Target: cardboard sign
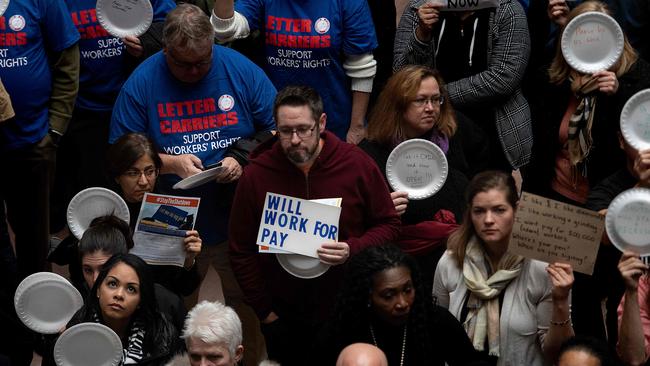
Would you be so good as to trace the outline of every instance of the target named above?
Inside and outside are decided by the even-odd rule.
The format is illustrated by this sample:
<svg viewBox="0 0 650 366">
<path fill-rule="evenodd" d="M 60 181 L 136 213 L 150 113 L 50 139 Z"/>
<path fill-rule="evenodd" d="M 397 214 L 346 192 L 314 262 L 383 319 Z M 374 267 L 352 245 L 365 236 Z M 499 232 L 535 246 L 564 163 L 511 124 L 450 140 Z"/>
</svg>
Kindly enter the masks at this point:
<svg viewBox="0 0 650 366">
<path fill-rule="evenodd" d="M 430 3 L 444 5 L 439 11 L 460 11 L 477 10 L 487 8 L 496 8 L 499 4 L 499 0 L 430 0 Z"/>
<path fill-rule="evenodd" d="M 596 212 L 588 210 L 528 193 L 523 192 L 515 218 L 509 244 L 509 252 L 550 263 L 555 262 L 561 262 L 570 263 L 575 271 L 591 275 L 593 270 L 604 228 L 604 218 Z"/>
<path fill-rule="evenodd" d="M 267 192 L 257 238 L 257 245 L 281 250 L 292 253 L 318 258 L 317 250 L 324 242 L 333 242 L 338 240 L 339 220 L 341 208 L 288 196 Z"/>
</svg>

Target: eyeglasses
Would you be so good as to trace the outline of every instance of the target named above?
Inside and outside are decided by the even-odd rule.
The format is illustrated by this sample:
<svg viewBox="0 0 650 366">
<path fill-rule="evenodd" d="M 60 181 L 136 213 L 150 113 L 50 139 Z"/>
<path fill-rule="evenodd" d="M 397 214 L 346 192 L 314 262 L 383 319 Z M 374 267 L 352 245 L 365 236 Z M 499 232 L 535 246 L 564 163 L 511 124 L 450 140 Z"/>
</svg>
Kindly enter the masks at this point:
<svg viewBox="0 0 650 366">
<path fill-rule="evenodd" d="M 417 107 L 421 107 L 425 106 L 428 102 L 430 102 L 432 106 L 439 106 L 443 105 L 445 99 L 443 95 L 438 95 L 440 96 L 433 96 L 429 98 L 419 98 L 412 101 L 413 105 Z"/>
<path fill-rule="evenodd" d="M 188 70 L 192 70 L 194 68 L 201 69 L 206 67 L 212 64 L 212 49 L 211 49 L 209 58 L 200 62 L 192 63 L 180 61 L 173 55 L 171 51 L 166 52 L 170 57 L 173 64 L 178 67 Z"/>
<path fill-rule="evenodd" d="M 155 178 L 158 174 L 159 170 L 153 167 L 148 168 L 144 169 L 146 170 L 130 169 L 128 170 L 123 173 L 123 176 L 133 180 L 138 179 L 144 174 L 144 175 L 147 179 L 151 179 Z"/>
<path fill-rule="evenodd" d="M 281 139 L 291 139 L 294 133 L 301 139 L 305 139 L 310 137 L 313 135 L 313 131 L 316 129 L 317 125 L 310 127 L 301 127 L 290 129 L 292 128 L 280 128 L 277 130 L 278 134 Z"/>
</svg>

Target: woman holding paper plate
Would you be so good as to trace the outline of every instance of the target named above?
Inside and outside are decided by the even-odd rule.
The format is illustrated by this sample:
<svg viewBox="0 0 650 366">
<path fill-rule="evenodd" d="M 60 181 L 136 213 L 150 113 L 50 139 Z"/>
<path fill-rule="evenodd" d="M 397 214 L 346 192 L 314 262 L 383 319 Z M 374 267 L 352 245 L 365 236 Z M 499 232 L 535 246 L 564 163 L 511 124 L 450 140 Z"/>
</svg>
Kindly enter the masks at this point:
<svg viewBox="0 0 650 366">
<path fill-rule="evenodd" d="M 590 191 L 597 184 L 626 165 L 625 154 L 619 146 L 618 134 L 621 112 L 627 100 L 638 91 L 650 87 L 650 64 L 639 58 L 615 20 L 610 17 L 606 5 L 598 1 L 587 1 L 577 6 L 570 13 L 553 11 L 558 5 L 558 1 L 549 2 L 549 15 L 561 27 L 555 56 L 549 68 L 541 71 L 536 81 L 539 90 L 531 101 L 533 114 L 535 143 L 531 165 L 524 176 L 524 190 L 573 205 L 584 206 Z M 573 292 L 573 315 L 576 333 L 606 339 L 606 333 L 601 311 L 601 284 L 592 277 L 577 274 Z M 605 276 L 616 269 L 604 267 L 598 259 L 594 277 Z"/>
<path fill-rule="evenodd" d="M 442 185 L 438 192 L 423 199 L 409 199 L 409 192 L 398 190 L 391 193 L 395 207 L 402 220 L 402 229 L 400 237 L 396 243 L 406 252 L 415 256 L 420 265 L 425 283 L 430 287 L 436 263 L 444 248 L 444 241 L 450 232 L 461 219 L 465 208 L 464 193 L 468 178 L 485 162 L 477 161 L 469 165 L 466 156 L 479 156 L 485 160 L 486 150 L 466 151 L 468 145 L 475 149 L 480 149 L 486 147 L 485 138 L 481 133 L 477 133 L 476 126 L 460 114 L 456 114 L 448 100 L 446 89 L 439 73 L 425 66 L 407 66 L 392 76 L 379 96 L 378 101 L 370 116 L 367 130 L 369 136 L 358 145 L 373 158 L 387 179 L 387 164 L 390 155 L 397 145 L 410 141 L 417 143 L 416 139 L 423 139 L 429 141 L 439 147 L 447 161 L 449 167 L 446 179 L 439 177 L 443 182 L 433 182 Z M 446 212 L 441 210 L 450 211 L 456 219 Z"/>
<path fill-rule="evenodd" d="M 518 201 L 517 190 L 512 176 L 499 171 L 486 171 L 475 176 L 469 185 L 467 193 L 468 206 L 463 223 L 448 239 L 448 250 L 441 258 L 435 273 L 433 293 L 439 305 L 448 309 L 464 326 L 473 345 L 482 354 L 484 359 L 494 365 L 549 365 L 556 361 L 560 345 L 574 335 L 570 315 L 570 294 L 573 281 L 573 273 L 570 265 L 559 263 L 547 264 L 508 253 L 508 247 Z"/>
<path fill-rule="evenodd" d="M 129 133 L 122 136 L 111 145 L 107 153 L 107 170 L 109 175 L 119 186 L 119 192 L 126 202 L 129 208 L 131 221 L 131 231 L 135 227 L 143 198 L 145 193 L 154 191 L 157 177 L 162 165 L 160 158 L 151 140 L 143 134 L 135 133 Z M 202 241 L 197 230 L 189 230 L 184 240 L 186 253 L 184 268 L 172 266 L 152 266 L 155 280 L 181 296 L 189 296 L 200 284 L 200 278 L 194 262 L 196 257 L 201 251 Z"/>
<path fill-rule="evenodd" d="M 122 342 L 122 360 L 119 365 L 131 364 L 144 365 L 162 365 L 183 347 L 178 331 L 164 313 L 159 311 L 155 298 L 153 277 L 148 265 L 139 257 L 129 254 L 115 254 L 104 264 L 83 306 L 68 323 L 67 328 L 80 323 L 91 322 L 100 323 L 109 327 L 119 336 Z"/>
</svg>

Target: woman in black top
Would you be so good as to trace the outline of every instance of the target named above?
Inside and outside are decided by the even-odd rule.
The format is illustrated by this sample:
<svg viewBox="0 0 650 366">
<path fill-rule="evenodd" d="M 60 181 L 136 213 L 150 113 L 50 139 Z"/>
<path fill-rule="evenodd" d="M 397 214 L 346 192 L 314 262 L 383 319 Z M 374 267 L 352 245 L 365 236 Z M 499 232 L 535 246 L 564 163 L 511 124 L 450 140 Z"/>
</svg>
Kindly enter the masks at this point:
<svg viewBox="0 0 650 366">
<path fill-rule="evenodd" d="M 365 249 L 350 260 L 346 277 L 339 294 L 332 321 L 327 327 L 321 340 L 324 355 L 321 359 L 323 365 L 334 365 L 338 353 L 347 345 L 360 342 L 374 344 L 386 354 L 389 364 L 397 366 L 430 365 L 478 365 L 477 355 L 461 325 L 448 311 L 434 304 L 430 292 L 425 290 L 422 286 L 417 266 L 412 258 L 393 245 L 383 245 Z"/>
</svg>

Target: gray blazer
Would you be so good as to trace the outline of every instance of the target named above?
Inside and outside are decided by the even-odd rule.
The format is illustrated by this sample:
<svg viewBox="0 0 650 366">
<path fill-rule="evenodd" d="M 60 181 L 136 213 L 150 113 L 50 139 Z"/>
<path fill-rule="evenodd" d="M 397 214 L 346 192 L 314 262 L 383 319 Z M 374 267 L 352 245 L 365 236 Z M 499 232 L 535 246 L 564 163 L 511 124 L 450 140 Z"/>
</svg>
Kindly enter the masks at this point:
<svg viewBox="0 0 650 366">
<path fill-rule="evenodd" d="M 500 315 L 500 355 L 497 366 L 533 366 L 552 365 L 545 359 L 542 349 L 542 345 L 550 324 L 553 307 L 551 295 L 552 284 L 545 270 L 546 264 L 537 260 L 524 259 L 521 274 L 506 287 Z M 451 253 L 447 251 L 440 260 L 436 269 L 433 288 L 433 295 L 437 300 L 439 305 L 448 309 L 460 321 L 461 312 L 468 293 L 461 271 Z"/>
<path fill-rule="evenodd" d="M 502 147 L 509 162 L 515 169 L 526 165 L 530 160 L 533 141 L 530 108 L 521 91 L 521 82 L 526 69 L 530 52 L 530 39 L 526 16 L 523 9 L 517 0 L 501 0 L 498 8 L 490 16 L 488 48 L 488 68 L 484 71 L 466 78 L 446 84 L 453 107 L 462 108 L 470 107 L 477 102 L 494 104 L 496 126 Z M 429 0 L 411 0 L 401 18 L 395 37 L 393 70 L 397 71 L 406 65 L 417 64 L 436 67 L 434 52 L 437 35 L 428 43 L 423 43 L 416 39 L 415 30 L 418 24 L 417 8 Z"/>
</svg>

